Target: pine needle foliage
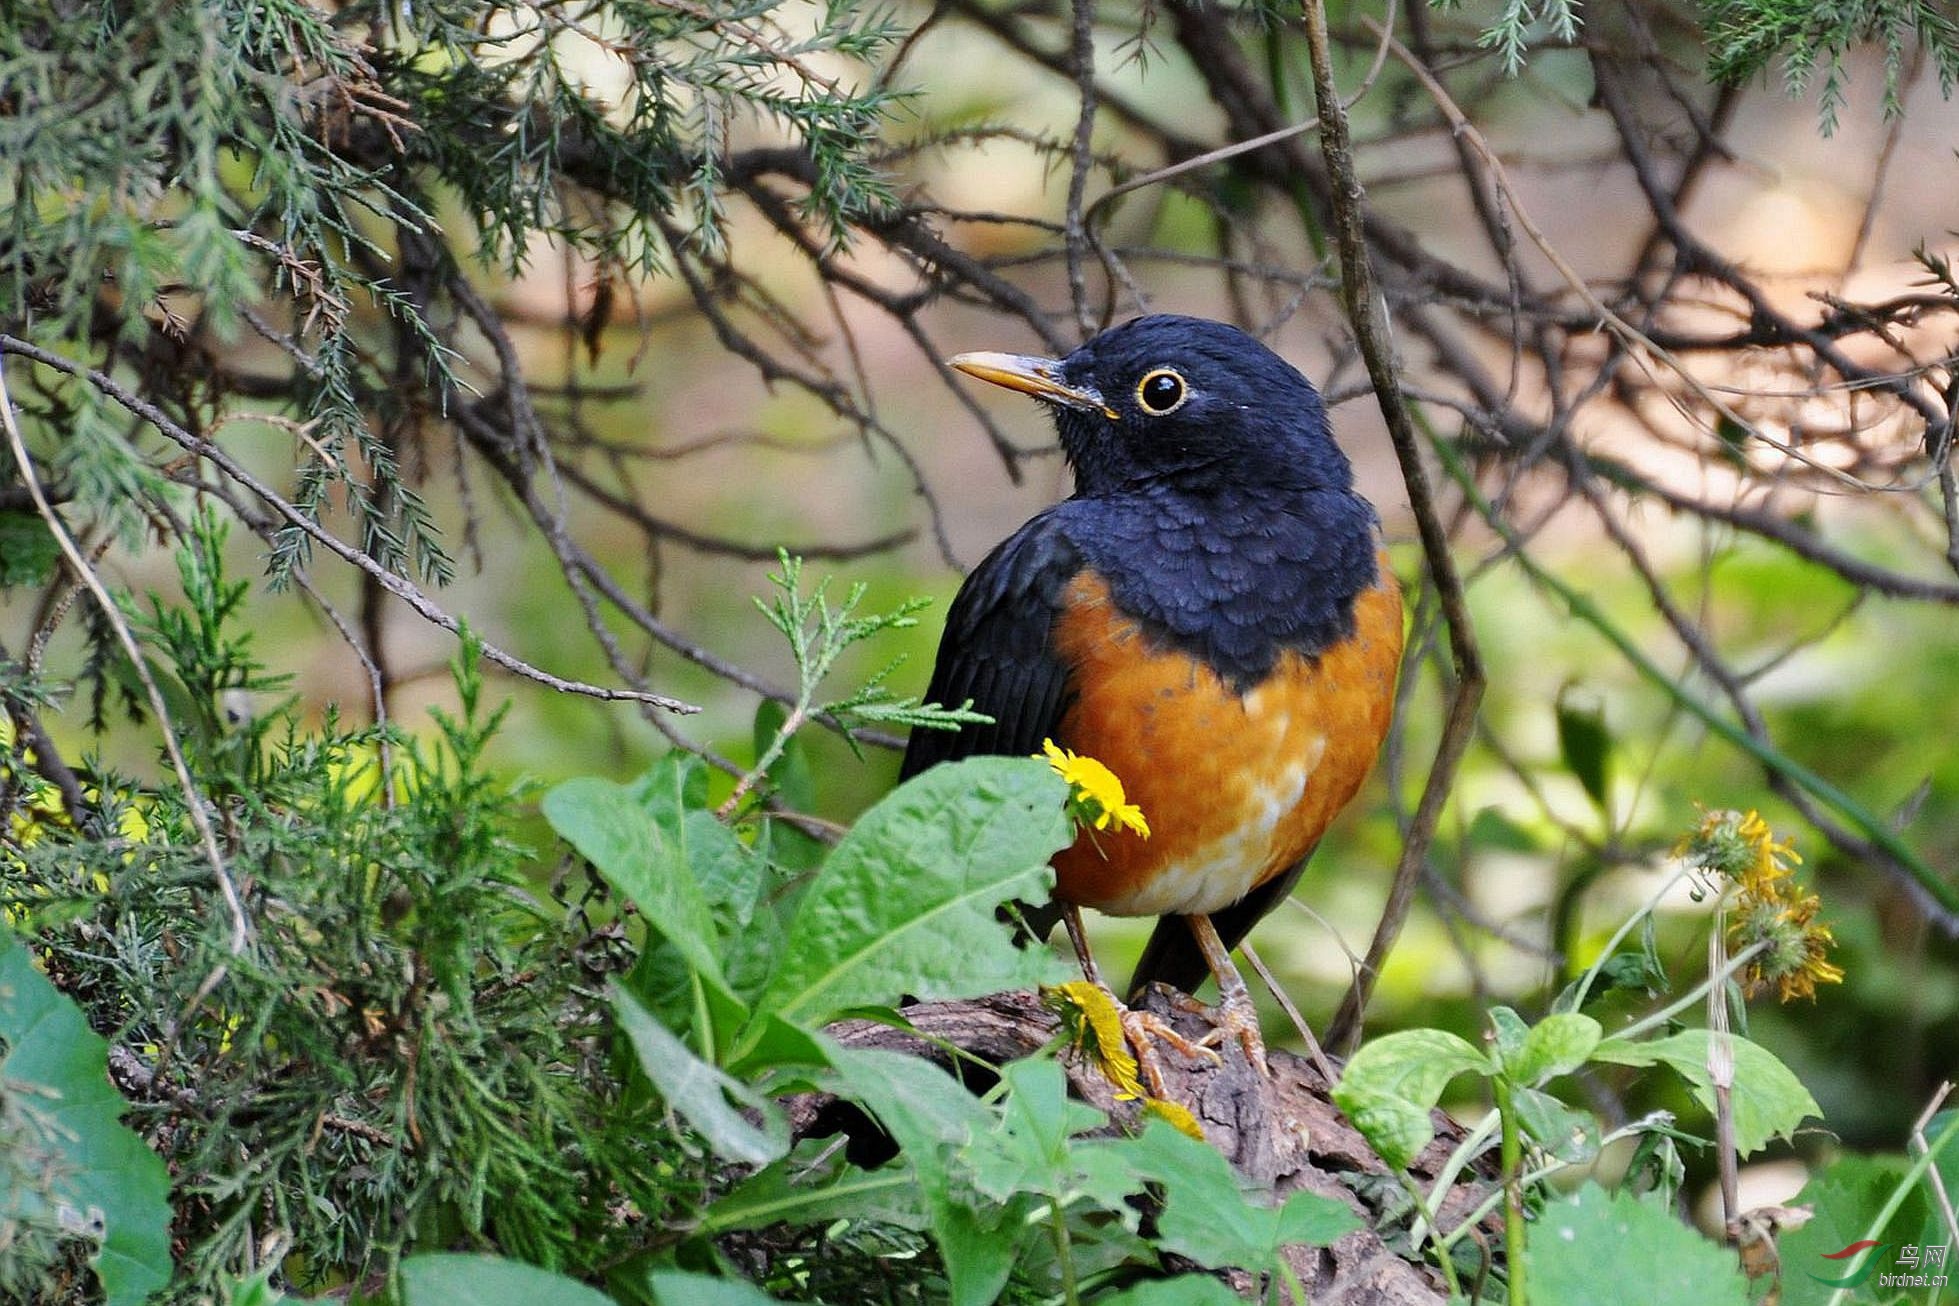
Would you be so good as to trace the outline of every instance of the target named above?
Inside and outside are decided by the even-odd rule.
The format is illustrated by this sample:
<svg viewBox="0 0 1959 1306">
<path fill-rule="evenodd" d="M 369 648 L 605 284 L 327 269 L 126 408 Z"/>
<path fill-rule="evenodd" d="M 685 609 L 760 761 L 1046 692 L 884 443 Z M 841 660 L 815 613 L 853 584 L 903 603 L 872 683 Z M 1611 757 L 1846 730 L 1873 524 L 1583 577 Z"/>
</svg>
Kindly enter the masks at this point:
<svg viewBox="0 0 1959 1306">
<path fill-rule="evenodd" d="M 1780 61 L 1784 84 L 1790 95 L 1803 94 L 1813 82 L 1819 87 L 1821 123 L 1826 135 L 1834 130 L 1845 99 L 1846 58 L 1857 46 L 1872 45 L 1883 54 L 1885 112 L 1893 117 L 1901 111 L 1900 92 L 1908 66 L 1919 48 L 1937 73 L 1942 92 L 1949 97 L 1959 80 L 1959 21 L 1949 4 L 1931 0 L 1704 0 L 1703 13 L 1710 53 L 1710 73 L 1717 81 L 1746 81 Z"/>
<path fill-rule="evenodd" d="M 403 376 L 427 383 L 442 408 L 474 398 L 442 330 L 455 310 L 427 274 L 449 259 L 437 210 L 466 211 L 481 259 L 517 271 L 534 236 L 547 235 L 612 271 L 651 274 L 675 242 L 720 247 L 721 159 L 735 137 L 805 151 L 822 183 L 810 190 L 805 211 L 837 242 L 892 196 L 868 158 L 891 93 L 850 73 L 895 34 L 878 12 L 833 5 L 810 23 L 771 0 L 729 5 L 435 2 L 320 6 L 293 0 L 26 0 L 0 29 L 0 330 L 124 376 L 191 432 L 218 422 L 242 381 L 214 365 L 216 348 L 251 330 L 284 352 L 289 374 L 246 379 L 265 416 L 296 433 L 296 505 L 316 522 L 343 496 L 362 548 L 385 568 L 444 583 L 454 566 L 431 515 L 399 466 L 422 415 L 397 398 Z M 82 385 L 37 378 L 46 389 L 18 396 L 31 446 L 59 473 L 61 493 L 135 542 L 145 520 L 168 516 L 162 459 Z M 312 554 L 310 536 L 290 523 L 277 529 L 273 577 L 286 581 Z"/>
<path fill-rule="evenodd" d="M 234 622 L 239 591 L 218 566 L 222 532 L 206 517 L 184 553 L 182 606 L 154 605 L 149 643 L 170 686 L 189 762 L 225 833 L 230 872 L 245 889 L 255 932 L 244 954 L 230 952 L 225 914 L 179 797 L 95 772 L 102 797 L 78 823 L 44 810 L 14 827 L 0 858 L 0 906 L 14 930 L 34 936 L 47 972 L 113 1040 L 112 1066 L 136 1106 L 129 1119 L 170 1163 L 177 1184 L 178 1299 L 192 1300 L 271 1257 L 297 1285 L 379 1280 L 415 1241 L 498 1248 L 535 1263 L 587 1274 L 629 1245 L 640 1216 L 656 1218 L 694 1189 L 697 1166 L 654 1110 L 625 1098 L 604 1029 L 599 987 L 619 960 L 612 926 L 587 919 L 586 902 L 539 899 L 522 875 L 532 855 L 508 836 L 513 792 L 485 770 L 484 753 L 504 713 L 487 707 L 473 647 L 454 666 L 460 711 L 436 714 L 440 737 L 430 746 L 327 720 L 310 730 L 286 707 L 243 721 L 221 710 L 229 695 L 265 682 Z M 389 749 L 393 790 L 381 787 L 380 749 Z"/>
</svg>

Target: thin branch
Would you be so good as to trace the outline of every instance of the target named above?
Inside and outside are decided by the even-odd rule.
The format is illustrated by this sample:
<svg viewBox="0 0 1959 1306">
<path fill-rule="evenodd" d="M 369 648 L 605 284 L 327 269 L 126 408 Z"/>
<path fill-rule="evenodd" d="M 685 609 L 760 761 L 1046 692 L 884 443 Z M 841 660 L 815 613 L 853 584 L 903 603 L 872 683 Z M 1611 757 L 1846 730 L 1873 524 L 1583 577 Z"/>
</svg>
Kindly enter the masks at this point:
<svg viewBox="0 0 1959 1306">
<path fill-rule="evenodd" d="M 1400 391 L 1389 327 L 1375 288 L 1363 214 L 1364 194 L 1355 172 L 1346 114 L 1334 83 L 1323 0 L 1305 0 L 1304 25 L 1321 127 L 1320 142 L 1327 171 L 1334 180 L 1332 206 L 1342 274 L 1343 302 L 1399 462 L 1431 579 L 1437 590 L 1450 637 L 1454 678 L 1441 739 L 1413 820 L 1407 831 L 1389 898 L 1362 967 L 1329 1029 L 1328 1041 L 1337 1046 L 1357 1036 L 1372 987 L 1412 905 L 1415 886 L 1472 729 L 1486 681 L 1463 589 L 1434 500 L 1412 417 Z"/>
<path fill-rule="evenodd" d="M 460 635 L 463 624 L 434 603 L 416 585 L 374 561 L 368 554 L 341 541 L 256 477 L 219 446 L 185 429 L 156 407 L 102 373 L 9 335 L 0 334 L 0 354 L 13 353 L 84 381 L 190 453 L 208 459 L 228 477 L 268 504 L 278 515 L 405 602 L 427 621 Z M 480 645 L 484 657 L 509 671 L 558 691 L 602 700 L 643 702 L 678 714 L 700 712 L 698 707 L 664 695 L 593 685 L 552 675 L 486 641 Z"/>
<path fill-rule="evenodd" d="M 186 810 L 199 837 L 231 919 L 230 952 L 235 956 L 244 953 L 251 939 L 251 928 L 202 798 L 182 752 L 167 704 L 146 659 L 116 601 L 79 548 L 42 490 L 39 477 L 15 418 L 4 367 L 0 365 L 0 417 L 21 481 L 31 494 L 37 511 L 77 579 L 87 588 L 123 650 L 131 669 L 141 682 L 184 799 Z M 0 353 L 12 338 L 0 336 Z"/>
</svg>

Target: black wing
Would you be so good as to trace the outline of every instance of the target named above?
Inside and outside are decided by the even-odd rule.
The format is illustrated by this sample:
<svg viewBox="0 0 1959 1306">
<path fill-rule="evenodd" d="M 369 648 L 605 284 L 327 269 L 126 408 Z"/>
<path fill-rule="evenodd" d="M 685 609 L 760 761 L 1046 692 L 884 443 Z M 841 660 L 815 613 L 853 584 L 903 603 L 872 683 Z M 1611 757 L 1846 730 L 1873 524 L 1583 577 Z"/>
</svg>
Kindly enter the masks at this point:
<svg viewBox="0 0 1959 1306">
<path fill-rule="evenodd" d="M 977 755 L 1028 755 L 1040 753 L 1043 740 L 1052 736 L 1067 706 L 1067 670 L 1053 653 L 1052 636 L 1068 584 L 1083 567 L 1082 557 L 1062 530 L 1065 502 L 1035 517 L 995 549 L 970 574 L 953 601 L 925 701 L 955 708 L 970 700 L 974 709 L 995 718 L 992 725 L 967 725 L 955 731 L 913 730 L 899 776 L 906 780 L 939 762 Z"/>
</svg>

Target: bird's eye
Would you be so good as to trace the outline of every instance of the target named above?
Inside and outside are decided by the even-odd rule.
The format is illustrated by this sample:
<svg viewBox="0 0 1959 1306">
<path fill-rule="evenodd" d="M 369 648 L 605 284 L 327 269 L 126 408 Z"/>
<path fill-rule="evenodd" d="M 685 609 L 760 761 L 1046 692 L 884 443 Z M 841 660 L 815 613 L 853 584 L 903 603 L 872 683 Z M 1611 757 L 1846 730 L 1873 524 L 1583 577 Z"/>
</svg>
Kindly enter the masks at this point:
<svg viewBox="0 0 1959 1306">
<path fill-rule="evenodd" d="M 1138 384 L 1136 392 L 1138 402 L 1146 412 L 1159 416 L 1173 412 L 1185 402 L 1189 394 L 1185 381 L 1175 370 L 1161 367 L 1146 374 Z"/>
</svg>

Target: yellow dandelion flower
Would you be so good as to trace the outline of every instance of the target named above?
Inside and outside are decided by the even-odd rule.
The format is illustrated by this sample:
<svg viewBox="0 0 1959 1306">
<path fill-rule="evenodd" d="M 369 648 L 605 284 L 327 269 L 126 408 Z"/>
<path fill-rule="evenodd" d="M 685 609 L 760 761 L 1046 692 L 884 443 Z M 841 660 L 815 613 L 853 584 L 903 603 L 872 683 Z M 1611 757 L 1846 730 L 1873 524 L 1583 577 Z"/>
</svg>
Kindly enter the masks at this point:
<svg viewBox="0 0 1959 1306">
<path fill-rule="evenodd" d="M 1082 756 L 1058 746 L 1050 739 L 1044 739 L 1043 752 L 1051 767 L 1071 788 L 1071 801 L 1081 818 L 1096 829 L 1106 831 L 1119 826 L 1148 839 L 1150 830 L 1140 807 L 1128 802 L 1121 780 L 1105 765 L 1092 757 Z"/>
<path fill-rule="evenodd" d="M 1062 1017 L 1065 1026 L 1072 1031 L 1071 1041 L 1076 1051 L 1097 1067 L 1116 1090 L 1118 1101 L 1144 1097 L 1146 1093 L 1139 1077 L 1139 1064 L 1127 1045 L 1119 1011 L 1108 991 L 1085 979 L 1043 988 L 1045 1003 Z"/>
</svg>

